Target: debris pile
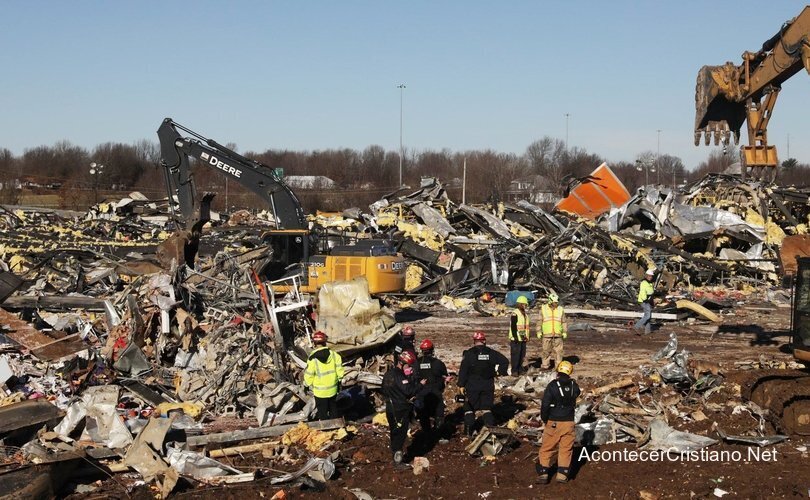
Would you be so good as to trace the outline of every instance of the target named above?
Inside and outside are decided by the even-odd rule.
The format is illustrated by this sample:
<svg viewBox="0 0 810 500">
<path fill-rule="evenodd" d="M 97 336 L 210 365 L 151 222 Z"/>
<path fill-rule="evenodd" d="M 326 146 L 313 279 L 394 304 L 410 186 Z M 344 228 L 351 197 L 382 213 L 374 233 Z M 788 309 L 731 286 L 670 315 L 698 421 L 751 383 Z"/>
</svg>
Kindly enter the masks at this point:
<svg viewBox="0 0 810 500">
<path fill-rule="evenodd" d="M 584 446 L 600 446 L 617 442 L 636 443 L 639 448 L 683 452 L 702 449 L 722 441 L 760 446 L 771 445 L 789 438 L 786 434 L 794 433 L 795 429 L 785 428 L 786 423 L 773 418 L 770 412 L 744 396 L 741 384 L 725 379 L 723 371 L 717 364 L 707 360 L 692 359 L 688 350 L 678 351 L 677 337 L 671 333 L 669 342 L 651 357 L 652 364 L 641 366 L 637 374 L 599 385 L 600 380 L 584 380 L 592 389 L 584 391 L 575 415 L 577 442 Z M 535 376 L 522 376 L 514 383 L 502 383 L 502 390 L 520 401 L 533 401 L 553 378 L 553 374 L 546 373 Z M 535 438 L 540 436 L 539 408 L 530 407 L 515 416 L 516 434 Z M 674 430 L 674 425 L 692 432 Z M 751 376 L 762 377 L 762 372 L 754 372 Z"/>
<path fill-rule="evenodd" d="M 245 217 L 241 224 L 208 237 L 209 252 L 194 269 L 184 266 L 163 270 L 148 254 L 167 233 L 169 217 L 157 216 L 160 207 L 134 200 L 99 205 L 84 217 L 20 211 L 6 213 L 4 230 L 19 237 L 2 248 L 2 260 L 16 273 L 4 272 L 0 341 L 0 409 L 5 427 L 0 430 L 5 445 L 21 446 L 19 474 L 28 474 L 32 462 L 70 463 L 89 455 L 114 471 L 134 470 L 165 498 L 184 477 L 206 484 L 252 480 L 256 475 L 217 461 L 204 446 L 218 435 L 206 429 L 223 418 L 239 417 L 238 427 L 255 426 L 243 437 L 232 431 L 216 443 L 260 442 L 269 451 L 268 439 L 280 439 L 284 447 L 304 450 L 292 461 L 302 469 L 273 479 L 273 484 L 291 481 L 326 481 L 335 471 L 330 457 L 317 455 L 347 435 L 343 420 L 320 422 L 320 430 L 341 429 L 331 433 L 308 432 L 304 423 L 314 415 L 314 399 L 301 383 L 315 318 L 312 299 L 301 295 L 292 281 L 287 295 L 270 293 L 252 270 L 267 256 L 268 248 L 256 245 L 262 222 Z M 387 362 L 375 352 L 399 331 L 391 313 L 368 295 L 368 284 L 364 278 L 322 289 L 318 325 L 335 333 L 352 326 L 353 336 L 334 336 L 350 365 L 343 381 L 345 414 L 350 415 L 355 405 L 380 406 L 381 399 L 376 394 Z M 66 240 L 82 248 L 67 248 L 52 235 L 71 234 Z M 23 222 L 34 219 L 39 222 L 36 232 Z"/>
<path fill-rule="evenodd" d="M 634 303 L 634 289 L 647 267 L 659 268 L 671 289 L 715 286 L 770 285 L 778 283 L 779 249 L 786 235 L 800 235 L 807 232 L 810 192 L 782 189 L 721 174 L 712 174 L 680 191 L 649 186 L 640 189 L 621 206 L 601 207 L 601 215 L 588 208 L 589 220 L 564 211 L 552 213 L 527 202 L 489 204 L 484 206 L 458 205 L 451 201 L 439 180 L 426 177 L 418 190 L 406 194 L 394 193 L 371 205 L 369 214 L 353 208 L 339 216 L 315 217 L 314 222 L 334 231 L 388 235 L 397 243 L 399 251 L 408 258 L 407 296 L 433 302 L 448 294 L 454 298 L 476 298 L 486 292 L 523 289 L 563 294 L 567 303 L 611 305 Z M 604 165 L 594 172 L 595 176 L 611 174 Z M 579 185 L 602 182 L 593 175 Z"/>
</svg>

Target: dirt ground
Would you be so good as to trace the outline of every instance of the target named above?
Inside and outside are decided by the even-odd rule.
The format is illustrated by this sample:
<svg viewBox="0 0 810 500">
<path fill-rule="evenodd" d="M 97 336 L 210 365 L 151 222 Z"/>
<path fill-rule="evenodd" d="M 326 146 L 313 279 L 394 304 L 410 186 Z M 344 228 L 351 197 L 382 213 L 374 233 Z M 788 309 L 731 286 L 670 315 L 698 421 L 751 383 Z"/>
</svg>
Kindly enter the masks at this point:
<svg viewBox="0 0 810 500">
<path fill-rule="evenodd" d="M 687 460 L 676 457 L 655 461 L 640 461 L 611 454 L 610 460 L 597 460 L 592 453 L 636 451 L 636 444 L 614 444 L 586 450 L 575 449 L 575 478 L 567 484 L 536 485 L 534 464 L 538 447 L 532 438 L 521 438 L 514 449 L 491 462 L 469 456 L 460 437 L 460 414 L 452 400 L 454 389 L 448 388 L 450 421 L 456 423 L 455 433 L 446 444 L 433 443 L 417 432 L 411 441 L 411 452 L 428 458 L 431 468 L 417 477 L 411 468 L 396 471 L 391 464 L 387 429 L 361 424 L 359 433 L 339 446 L 338 474 L 321 492 L 305 486 L 285 487 L 271 485 L 268 478 L 241 485 L 187 489 L 177 493 L 177 497 L 229 499 L 270 498 L 283 489 L 288 498 L 356 498 L 349 490 L 361 490 L 374 498 L 647 498 L 715 498 L 727 492 L 732 497 L 810 497 L 810 437 L 795 436 L 773 447 L 758 448 L 721 444 L 708 448 L 715 454 Z M 629 324 L 607 323 L 590 319 L 576 319 L 576 323 L 590 323 L 592 330 L 571 332 L 565 346 L 565 356 L 576 364 L 574 375 L 585 388 L 612 381 L 620 376 L 637 373 L 640 365 L 651 365 L 650 356 L 665 344 L 671 331 L 678 334 L 679 349 L 686 348 L 696 358 L 718 362 L 727 380 L 745 380 L 748 370 L 741 370 L 734 362 L 791 361 L 784 347 L 788 341 L 789 309 L 764 304 L 751 306 L 723 316 L 724 324 L 717 329 L 704 322 L 663 325 L 649 337 L 635 337 Z M 482 317 L 475 313 L 456 314 L 444 310 L 427 312 L 407 311 L 398 314 L 398 321 L 414 325 L 418 340 L 429 338 L 436 344 L 438 356 L 446 361 L 451 370 L 457 369 L 462 350 L 468 348 L 473 330 L 480 329 L 487 333 L 490 345 L 508 355 L 505 328 L 507 317 Z M 728 433 L 737 435 L 760 425 L 757 418 L 725 409 L 705 412 L 708 419 L 698 422 L 669 422 L 676 428 L 707 435 L 715 421 Z M 232 465 L 248 470 L 277 469 L 291 471 L 302 462 L 279 465 L 253 454 L 233 461 Z M 527 350 L 532 372 L 538 372 L 539 342 L 534 339 Z M 515 406 L 503 403 L 495 413 L 501 424 L 510 418 Z M 121 488 L 106 482 L 100 491 L 107 497 L 121 497 Z M 713 394 L 710 400 L 721 405 L 732 396 L 726 388 Z M 152 496 L 144 486 L 133 491 L 133 498 Z"/>
</svg>

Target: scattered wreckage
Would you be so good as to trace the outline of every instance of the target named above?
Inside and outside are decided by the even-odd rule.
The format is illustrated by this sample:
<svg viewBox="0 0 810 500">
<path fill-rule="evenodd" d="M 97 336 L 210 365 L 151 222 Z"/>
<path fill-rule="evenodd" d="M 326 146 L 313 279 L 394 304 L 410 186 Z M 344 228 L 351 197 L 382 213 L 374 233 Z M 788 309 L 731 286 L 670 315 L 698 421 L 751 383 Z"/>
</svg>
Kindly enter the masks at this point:
<svg viewBox="0 0 810 500">
<path fill-rule="evenodd" d="M 369 293 L 364 279 L 326 284 L 315 298 L 302 293 L 296 276 L 269 283 L 255 272 L 271 250 L 260 235 L 273 219 L 241 212 L 223 224 L 216 213 L 199 237 L 200 256 L 193 267 L 149 258 L 172 231 L 171 204 L 134 194 L 121 201 L 98 204 L 86 214 L 6 208 L 0 215 L 1 256 L 5 269 L 0 278 L 0 382 L 5 388 L 0 405 L 3 462 L 19 464 L 3 484 L 44 492 L 88 458 L 110 471 L 135 471 L 165 497 L 183 480 L 217 484 L 252 480 L 257 474 L 216 460 L 234 454 L 253 452 L 282 457 L 291 444 L 303 444 L 310 454 L 298 471 L 273 477 L 272 484 L 296 481 L 324 481 L 334 474 L 336 456 L 323 451 L 352 430 L 343 420 L 309 423 L 315 402 L 299 383 L 314 329 L 324 330 L 347 364 L 340 403 L 348 419 L 367 415 L 383 405 L 378 392 L 388 362 L 381 354 L 399 329 L 391 311 Z M 687 294 L 673 293 L 671 305 L 655 310 L 661 320 L 679 320 L 694 312 L 711 321 L 721 320 L 711 309 L 724 306 L 711 291 L 717 285 L 741 287 L 779 282 L 779 247 L 787 236 L 807 233 L 808 193 L 745 182 L 721 175 L 712 175 L 680 191 L 647 187 L 597 214 L 553 213 L 524 201 L 477 206 L 452 203 L 439 181 L 429 178 L 411 194 L 392 193 L 370 207 L 370 214 L 353 208 L 340 214 L 315 214 L 310 221 L 322 234 L 345 239 L 388 238 L 407 261 L 407 292 L 384 297 L 401 308 L 420 303 L 489 315 L 504 314 L 512 289 L 539 297 L 552 290 L 562 296 L 571 314 L 624 318 L 634 314 L 636 285 L 644 269 L 654 265 L 670 290 L 691 289 Z M 581 443 L 631 441 L 653 445 L 704 446 L 707 442 L 673 432 L 661 418 L 669 411 L 698 422 L 702 408 L 717 408 L 710 396 L 720 390 L 716 373 L 698 379 L 689 373 L 689 359 L 674 346 L 657 356 L 667 364 L 595 390 L 578 413 L 578 433 Z M 505 428 L 485 429 L 467 450 L 490 458 L 510 449 L 516 436 L 538 438 L 538 413 L 530 407 Z M 522 377 L 501 388 L 516 397 L 534 399 L 548 381 L 542 377 Z M 254 428 L 214 432 L 202 422 L 206 417 L 248 417 Z M 717 428 L 722 440 L 760 444 L 780 439 L 779 435 L 729 435 Z M 752 402 L 740 403 L 732 409 L 763 419 L 767 413 Z M 671 390 L 672 384 L 688 384 L 696 392 L 688 396 Z M 598 183 L 598 171 L 581 183 Z M 505 301 L 489 300 L 502 293 Z"/>
</svg>

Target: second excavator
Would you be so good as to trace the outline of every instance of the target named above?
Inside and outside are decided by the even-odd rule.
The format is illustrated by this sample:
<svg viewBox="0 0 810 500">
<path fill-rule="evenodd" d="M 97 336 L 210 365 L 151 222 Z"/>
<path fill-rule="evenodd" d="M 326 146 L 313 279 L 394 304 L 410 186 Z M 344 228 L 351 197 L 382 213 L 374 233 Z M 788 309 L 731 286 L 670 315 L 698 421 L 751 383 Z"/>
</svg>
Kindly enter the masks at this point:
<svg viewBox="0 0 810 500">
<path fill-rule="evenodd" d="M 729 143 L 732 136 L 738 145 L 743 123 L 747 123 L 747 143 L 741 147 L 742 175 L 767 180 L 775 179 L 778 160 L 775 146 L 768 143 L 767 128 L 782 84 L 803 69 L 810 72 L 810 7 L 808 5 L 799 15 L 783 24 L 777 33 L 764 42 L 757 52 L 744 51 L 741 64 L 729 62 L 719 66 L 704 66 L 699 70 L 696 87 L 695 145 L 699 144 L 702 135 L 707 146 L 713 140 L 715 145 Z"/>
</svg>

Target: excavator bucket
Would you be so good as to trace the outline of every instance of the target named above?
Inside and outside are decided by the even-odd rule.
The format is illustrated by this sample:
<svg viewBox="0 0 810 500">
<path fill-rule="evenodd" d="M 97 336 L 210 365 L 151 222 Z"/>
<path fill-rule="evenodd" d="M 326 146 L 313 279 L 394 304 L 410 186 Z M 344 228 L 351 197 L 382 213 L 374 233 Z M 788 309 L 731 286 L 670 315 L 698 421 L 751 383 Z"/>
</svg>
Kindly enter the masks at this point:
<svg viewBox="0 0 810 500">
<path fill-rule="evenodd" d="M 167 270 L 171 270 L 174 265 L 187 265 L 193 268 L 203 227 L 210 219 L 210 204 L 216 194 L 205 192 L 191 219 L 186 222 L 186 228 L 177 230 L 168 238 L 159 244 L 156 250 L 156 257 L 162 267 Z"/>
<path fill-rule="evenodd" d="M 733 133 L 735 144 L 739 143 L 740 130 L 746 118 L 745 103 L 734 100 L 734 89 L 738 88 L 740 70 L 730 62 L 720 66 L 703 66 L 698 73 L 695 98 L 696 104 L 695 133 L 695 145 L 699 145 L 701 136 L 703 136 L 705 144 L 709 145 L 713 138 L 714 145 L 728 144 Z"/>
</svg>

